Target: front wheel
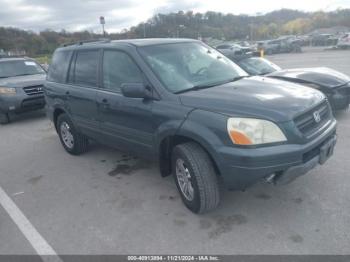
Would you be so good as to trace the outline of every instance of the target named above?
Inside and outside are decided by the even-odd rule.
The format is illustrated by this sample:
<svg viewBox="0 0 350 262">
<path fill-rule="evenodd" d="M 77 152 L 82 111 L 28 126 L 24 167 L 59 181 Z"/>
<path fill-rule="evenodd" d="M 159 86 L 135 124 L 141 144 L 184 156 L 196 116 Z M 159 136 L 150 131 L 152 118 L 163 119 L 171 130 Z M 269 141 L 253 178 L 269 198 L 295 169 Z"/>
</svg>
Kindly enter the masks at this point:
<svg viewBox="0 0 350 262">
<path fill-rule="evenodd" d="M 88 145 L 88 139 L 82 134 L 77 131 L 69 117 L 65 114 L 63 114 L 58 117 L 56 125 L 59 137 L 63 146 L 67 152 L 74 155 L 78 155 L 83 153 L 87 151 Z"/>
<path fill-rule="evenodd" d="M 173 173 L 178 190 L 180 193 L 183 203 L 194 213 L 203 213 L 214 209 L 218 206 L 220 199 L 218 180 L 213 164 L 207 153 L 203 150 L 201 146 L 195 143 L 190 142 L 188 143 L 180 144 L 174 148 L 172 156 L 172 167 Z"/>
</svg>

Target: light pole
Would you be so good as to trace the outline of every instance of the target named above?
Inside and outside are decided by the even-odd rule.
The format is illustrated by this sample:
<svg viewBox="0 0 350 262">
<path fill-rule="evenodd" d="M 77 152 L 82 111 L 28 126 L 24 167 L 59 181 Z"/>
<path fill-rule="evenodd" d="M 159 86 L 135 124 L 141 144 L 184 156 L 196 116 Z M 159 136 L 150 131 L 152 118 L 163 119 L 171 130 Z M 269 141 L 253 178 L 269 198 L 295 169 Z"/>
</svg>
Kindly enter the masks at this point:
<svg viewBox="0 0 350 262">
<path fill-rule="evenodd" d="M 143 37 L 146 38 L 146 25 L 147 24 L 143 23 Z"/>
<path fill-rule="evenodd" d="M 105 37 L 105 31 L 104 27 L 105 23 L 105 18 L 102 16 L 100 16 L 100 23 L 102 26 L 103 33 L 103 37 Z"/>
</svg>

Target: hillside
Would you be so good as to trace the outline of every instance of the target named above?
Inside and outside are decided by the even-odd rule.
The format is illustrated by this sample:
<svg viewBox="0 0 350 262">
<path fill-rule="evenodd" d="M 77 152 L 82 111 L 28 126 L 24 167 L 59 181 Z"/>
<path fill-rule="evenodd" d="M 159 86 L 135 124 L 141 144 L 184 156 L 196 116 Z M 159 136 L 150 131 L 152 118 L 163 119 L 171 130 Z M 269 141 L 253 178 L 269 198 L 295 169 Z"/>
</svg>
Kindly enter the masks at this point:
<svg viewBox="0 0 350 262">
<path fill-rule="evenodd" d="M 189 38 L 210 37 L 228 40 L 256 40 L 272 38 L 284 34 L 305 34 L 318 29 L 336 26 L 343 26 L 350 27 L 350 9 L 344 9 L 331 12 L 314 12 L 310 13 L 287 9 L 283 9 L 262 15 L 255 16 L 224 14 L 215 12 L 197 13 L 180 11 L 176 13 L 164 14 L 158 14 L 151 18 L 146 22 L 114 34 L 107 34 L 107 37 L 114 39 L 131 38 L 152 37 L 185 37 Z M 84 40 L 102 38 L 101 34 L 86 31 L 82 32 L 68 32 L 64 30 L 58 32 L 47 30 L 37 33 L 14 28 L 8 28 L 0 27 L 0 49 L 8 50 L 25 50 L 28 55 L 51 54 L 56 47 L 63 43 Z M 106 26 L 108 32 L 108 23 Z"/>
</svg>

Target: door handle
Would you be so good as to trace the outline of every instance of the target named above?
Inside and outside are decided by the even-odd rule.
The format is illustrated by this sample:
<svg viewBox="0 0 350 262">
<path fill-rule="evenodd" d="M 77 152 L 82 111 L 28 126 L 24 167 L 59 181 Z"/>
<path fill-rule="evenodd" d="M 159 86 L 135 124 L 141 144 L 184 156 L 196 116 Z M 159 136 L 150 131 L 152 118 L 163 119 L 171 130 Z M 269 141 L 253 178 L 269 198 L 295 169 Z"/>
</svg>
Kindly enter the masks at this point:
<svg viewBox="0 0 350 262">
<path fill-rule="evenodd" d="M 108 100 L 105 98 L 103 99 L 102 100 L 103 105 L 104 104 L 108 104 Z"/>
<path fill-rule="evenodd" d="M 66 95 L 70 95 L 70 92 L 68 91 L 65 92 Z"/>
</svg>

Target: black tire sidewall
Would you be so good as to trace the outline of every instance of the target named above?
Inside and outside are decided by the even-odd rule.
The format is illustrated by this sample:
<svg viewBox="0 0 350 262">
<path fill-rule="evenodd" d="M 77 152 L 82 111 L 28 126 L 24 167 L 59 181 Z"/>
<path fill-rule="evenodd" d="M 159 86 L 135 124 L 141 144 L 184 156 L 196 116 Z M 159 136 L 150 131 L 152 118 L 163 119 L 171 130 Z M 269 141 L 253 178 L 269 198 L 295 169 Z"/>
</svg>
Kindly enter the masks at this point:
<svg viewBox="0 0 350 262">
<path fill-rule="evenodd" d="M 9 122 L 9 117 L 8 113 L 5 113 L 0 111 L 0 124 L 8 124 Z"/>
<path fill-rule="evenodd" d="M 196 213 L 200 212 L 200 194 L 198 186 L 198 182 L 194 173 L 195 172 L 191 163 L 184 152 L 178 148 L 175 148 L 173 153 L 172 160 L 172 167 L 174 179 L 179 192 L 183 202 L 189 209 Z M 176 174 L 176 162 L 179 158 L 183 160 L 190 173 L 191 177 L 192 186 L 194 190 L 194 197 L 192 201 L 190 201 L 184 196 L 180 187 L 178 181 Z"/>
<path fill-rule="evenodd" d="M 57 132 L 63 147 L 64 147 L 66 151 L 72 154 L 75 154 L 76 152 L 77 133 L 72 121 L 70 119 L 66 114 L 61 114 L 57 119 L 57 125 L 56 123 Z M 71 134 L 73 135 L 74 143 L 73 148 L 70 148 L 66 146 L 61 135 L 61 130 L 60 130 L 62 121 L 63 122 L 65 122 L 69 125 Z"/>
</svg>

